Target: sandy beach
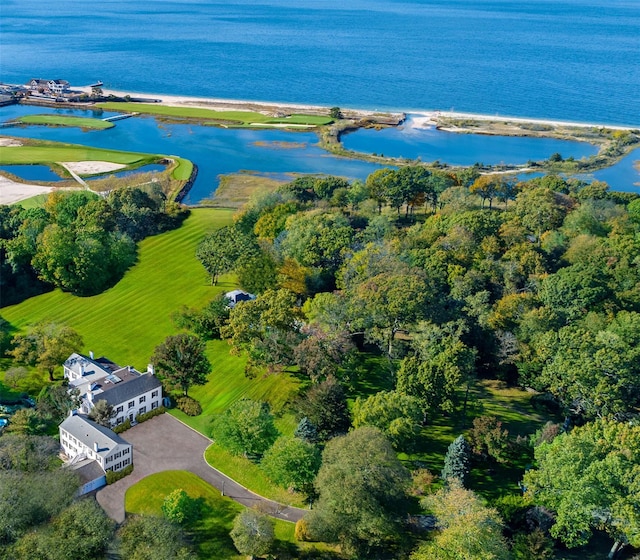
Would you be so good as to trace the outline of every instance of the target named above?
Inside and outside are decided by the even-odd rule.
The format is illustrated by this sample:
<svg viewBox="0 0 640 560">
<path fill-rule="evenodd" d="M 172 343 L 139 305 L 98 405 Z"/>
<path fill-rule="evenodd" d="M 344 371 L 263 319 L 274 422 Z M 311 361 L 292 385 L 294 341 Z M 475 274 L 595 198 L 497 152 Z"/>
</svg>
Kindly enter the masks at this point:
<svg viewBox="0 0 640 560">
<path fill-rule="evenodd" d="M 566 126 L 584 128 L 606 128 L 616 130 L 635 130 L 637 127 L 599 123 L 589 123 L 557 120 L 482 114 L 451 111 L 431 110 L 409 110 L 405 111 L 387 110 L 369 110 L 349 108 L 341 108 L 343 114 L 349 118 L 361 118 L 372 115 L 391 114 L 406 114 L 410 117 L 408 125 L 418 128 L 435 126 L 440 118 L 470 119 L 481 121 L 493 121 L 508 122 L 516 124 L 536 124 L 554 126 Z M 103 89 L 104 94 L 119 97 L 129 96 L 151 100 L 157 100 L 164 105 L 197 107 L 223 111 L 230 110 L 260 111 L 269 113 L 278 112 L 298 112 L 314 114 L 327 114 L 330 108 L 325 106 L 306 104 L 278 103 L 274 102 L 212 98 L 133 92 L 128 92 L 117 90 Z M 90 94 L 90 87 L 76 88 Z"/>
<path fill-rule="evenodd" d="M 5 177 L 0 175 L 0 204 L 9 205 L 30 198 L 39 194 L 45 194 L 54 190 L 54 187 L 31 184 L 27 184 L 15 182 Z"/>
</svg>

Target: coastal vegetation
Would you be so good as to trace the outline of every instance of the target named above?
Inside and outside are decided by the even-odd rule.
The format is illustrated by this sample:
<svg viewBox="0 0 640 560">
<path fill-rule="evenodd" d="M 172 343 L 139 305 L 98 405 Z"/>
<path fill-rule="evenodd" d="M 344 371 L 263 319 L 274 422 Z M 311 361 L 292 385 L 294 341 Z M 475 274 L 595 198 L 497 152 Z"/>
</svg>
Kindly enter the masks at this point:
<svg viewBox="0 0 640 560">
<path fill-rule="evenodd" d="M 274 116 L 255 111 L 227 110 L 220 110 L 197 107 L 173 106 L 162 104 L 155 104 L 116 102 L 103 102 L 96 105 L 102 109 L 111 111 L 130 112 L 152 115 L 173 119 L 190 119 L 197 120 L 204 124 L 209 124 L 221 126 L 244 127 L 273 127 L 312 128 L 329 124 L 333 119 L 328 116 L 291 113 L 283 116 Z"/>
<path fill-rule="evenodd" d="M 212 373 L 188 391 L 201 404 L 202 414 L 191 417 L 175 409 L 170 412 L 217 442 L 206 451 L 207 461 L 255 491 L 293 503 L 311 499 L 315 507 L 296 532 L 300 538 L 334 543 L 345 558 L 430 558 L 437 549 L 451 557 L 584 558 L 589 546 L 600 553 L 605 530 L 618 555 L 637 546 L 636 447 L 639 399 L 640 263 L 638 195 L 610 192 L 608 186 L 550 175 L 521 183 L 477 172 L 409 167 L 376 171 L 365 182 L 329 177 L 302 177 L 251 199 L 239 212 L 195 208 L 179 228 L 140 241 L 139 260 L 112 288 L 86 299 L 55 290 L 2 309 L 8 339 L 52 315 L 82 335 L 84 348 L 96 349 L 122 363 L 145 363 L 168 334 L 201 338 Z M 239 286 L 257 296 L 223 311 L 219 295 Z M 581 509 L 557 498 L 564 471 L 571 473 L 571 492 Z M 470 549 L 465 540 L 477 520 L 481 538 Z M 454 504 L 467 504 L 471 519 L 460 515 Z M 590 463 L 610 466 L 603 479 Z M 596 496 L 587 491 L 597 482 L 604 489 Z M 569 516 L 576 514 L 580 525 L 577 533 Z M 166 385 L 172 397 L 185 391 Z"/>
</svg>

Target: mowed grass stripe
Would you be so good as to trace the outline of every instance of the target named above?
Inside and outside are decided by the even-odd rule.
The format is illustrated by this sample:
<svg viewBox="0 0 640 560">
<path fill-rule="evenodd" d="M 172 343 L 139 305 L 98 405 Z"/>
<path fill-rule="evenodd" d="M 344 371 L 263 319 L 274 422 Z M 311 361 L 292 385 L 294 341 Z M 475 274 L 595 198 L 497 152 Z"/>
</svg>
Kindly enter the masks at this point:
<svg viewBox="0 0 640 560">
<path fill-rule="evenodd" d="M 123 364 L 131 364 L 141 367 L 146 365 L 156 345 L 175 330 L 170 318 L 171 314 L 182 305 L 199 307 L 228 286 L 210 287 L 206 273 L 195 257 L 196 246 L 205 233 L 217 227 L 230 223 L 232 212 L 223 210 L 195 209 L 180 229 L 147 239 L 139 244 L 139 261 L 116 286 L 97 296 L 82 298 L 57 290 L 32 298 L 20 304 L 2 309 L 0 313 L 15 328 L 22 329 L 43 319 L 67 324 L 80 332 L 84 339 L 86 350 L 93 350 Z"/>
</svg>

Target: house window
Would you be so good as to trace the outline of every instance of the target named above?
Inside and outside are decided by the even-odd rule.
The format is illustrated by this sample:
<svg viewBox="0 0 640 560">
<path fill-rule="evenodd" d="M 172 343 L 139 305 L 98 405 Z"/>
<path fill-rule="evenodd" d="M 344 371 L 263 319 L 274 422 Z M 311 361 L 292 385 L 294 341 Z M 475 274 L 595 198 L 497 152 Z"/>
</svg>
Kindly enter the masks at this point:
<svg viewBox="0 0 640 560">
<path fill-rule="evenodd" d="M 140 414 L 142 414 L 146 412 L 146 406 L 144 406 L 140 408 L 139 413 Z"/>
<path fill-rule="evenodd" d="M 122 455 L 125 455 L 129 453 L 129 448 L 125 448 L 122 453 L 124 454 Z"/>
<path fill-rule="evenodd" d="M 116 421 L 117 424 L 119 424 L 123 422 L 124 418 L 122 417 L 118 417 Z"/>
<path fill-rule="evenodd" d="M 144 396 L 139 397 L 139 403 L 145 402 L 146 400 L 146 395 L 142 395 Z"/>
<path fill-rule="evenodd" d="M 158 396 L 158 390 L 154 391 L 153 390 L 151 397 L 154 398 Z"/>
<path fill-rule="evenodd" d="M 151 406 L 152 410 L 158 407 L 158 403 L 157 401 L 153 401 Z"/>
<path fill-rule="evenodd" d="M 125 459 L 123 462 L 123 466 L 125 466 L 129 464 L 130 462 L 130 460 L 129 459 Z"/>
<path fill-rule="evenodd" d="M 122 405 L 117 407 L 116 412 L 117 413 L 123 412 L 123 407 Z"/>
<path fill-rule="evenodd" d="M 135 405 L 135 401 L 130 401 L 128 404 L 128 408 L 133 408 Z"/>
</svg>

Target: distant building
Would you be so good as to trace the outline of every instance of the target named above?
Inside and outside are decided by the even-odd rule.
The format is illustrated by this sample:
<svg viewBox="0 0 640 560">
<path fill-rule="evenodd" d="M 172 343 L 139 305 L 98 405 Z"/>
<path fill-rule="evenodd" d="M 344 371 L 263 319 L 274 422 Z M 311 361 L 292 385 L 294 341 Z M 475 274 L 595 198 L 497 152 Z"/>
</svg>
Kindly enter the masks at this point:
<svg viewBox="0 0 640 560">
<path fill-rule="evenodd" d="M 27 88 L 34 92 L 55 97 L 70 93 L 70 85 L 68 81 L 60 79 L 32 79 L 27 83 Z"/>
<path fill-rule="evenodd" d="M 99 488 L 106 484 L 106 470 L 119 471 L 133 463 L 133 446 L 111 430 L 98 424 L 79 414 L 71 412 L 69 416 L 59 425 L 60 443 L 67 467 L 77 472 L 83 485 L 78 493 L 83 494 Z"/>
<path fill-rule="evenodd" d="M 255 300 L 256 296 L 242 290 L 237 289 L 232 291 L 225 293 L 225 297 L 229 300 L 228 308 L 234 308 L 236 304 L 243 301 L 248 301 Z"/>
<path fill-rule="evenodd" d="M 136 416 L 157 408 L 162 405 L 162 385 L 155 375 L 153 366 L 149 365 L 145 373 L 139 372 L 131 366 L 122 367 L 104 357 L 94 359 L 93 352 L 88 356 L 74 353 L 64 362 L 64 377 L 69 380 L 69 387 L 79 390 L 81 399 L 80 412 L 88 415 L 99 400 L 104 400 L 113 407 L 114 414 L 111 420 L 112 428 L 128 419 L 133 422 Z"/>
</svg>

